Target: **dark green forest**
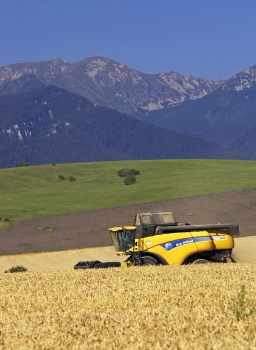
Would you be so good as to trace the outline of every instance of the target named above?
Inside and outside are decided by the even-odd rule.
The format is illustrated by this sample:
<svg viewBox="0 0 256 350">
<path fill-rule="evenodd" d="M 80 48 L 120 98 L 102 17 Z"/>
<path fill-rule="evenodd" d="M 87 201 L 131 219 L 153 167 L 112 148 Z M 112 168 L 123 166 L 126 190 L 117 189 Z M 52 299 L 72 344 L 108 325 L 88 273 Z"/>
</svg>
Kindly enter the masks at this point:
<svg viewBox="0 0 256 350">
<path fill-rule="evenodd" d="M 0 164 L 1 168 L 18 166 L 22 162 L 26 162 L 30 165 L 36 164 L 80 162 L 114 160 L 137 159 L 178 159 L 182 158 L 221 159 L 241 159 L 240 155 L 221 146 L 214 142 L 187 136 L 165 129 L 123 114 L 113 109 L 101 107 L 92 103 L 80 96 L 54 86 L 47 86 L 16 94 L 8 94 L 0 96 L 0 145 L 1 151 Z"/>
</svg>

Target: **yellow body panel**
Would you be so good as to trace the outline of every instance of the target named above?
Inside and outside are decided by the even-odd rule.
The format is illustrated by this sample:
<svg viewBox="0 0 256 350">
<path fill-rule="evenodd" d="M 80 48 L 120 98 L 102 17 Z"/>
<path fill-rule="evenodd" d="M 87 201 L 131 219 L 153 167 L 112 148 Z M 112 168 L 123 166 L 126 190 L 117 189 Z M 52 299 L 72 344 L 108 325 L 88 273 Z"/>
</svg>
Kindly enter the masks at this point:
<svg viewBox="0 0 256 350">
<path fill-rule="evenodd" d="M 148 237 L 143 239 L 144 243 L 144 247 L 143 251 L 147 251 L 148 253 L 155 254 L 159 256 L 165 260 L 169 265 L 176 264 L 182 264 L 186 258 L 192 255 L 197 253 L 197 248 L 195 243 L 193 241 L 191 232 L 183 232 L 181 233 L 177 233 L 165 234 Z"/>
<path fill-rule="evenodd" d="M 151 249 L 147 251 L 154 254 L 156 254 L 165 260 L 169 265 L 178 264 L 182 264 L 185 260 L 187 258 L 192 255 L 197 253 L 196 245 L 194 243 L 190 244 L 183 245 L 177 248 L 169 250 L 166 249 L 162 246 L 156 246 Z"/>
<path fill-rule="evenodd" d="M 234 240 L 232 236 L 231 235 L 227 235 L 225 230 L 217 230 L 219 231 L 210 233 L 212 237 L 213 241 L 214 250 L 225 249 L 233 249 L 234 247 Z"/>
<path fill-rule="evenodd" d="M 199 252 L 208 251 L 212 251 L 214 248 L 212 237 L 208 231 L 193 231 L 191 233 L 196 245 L 198 253 Z"/>
<path fill-rule="evenodd" d="M 207 231 L 193 231 L 191 232 L 185 232 L 165 234 L 157 235 L 135 240 L 135 251 L 147 252 L 158 256 L 165 260 L 167 264 L 181 264 L 190 256 L 202 252 L 211 251 L 219 249 L 232 249 L 234 246 L 234 240 L 232 236 L 226 233 L 228 231 L 218 233 L 214 232 L 211 233 Z"/>
</svg>

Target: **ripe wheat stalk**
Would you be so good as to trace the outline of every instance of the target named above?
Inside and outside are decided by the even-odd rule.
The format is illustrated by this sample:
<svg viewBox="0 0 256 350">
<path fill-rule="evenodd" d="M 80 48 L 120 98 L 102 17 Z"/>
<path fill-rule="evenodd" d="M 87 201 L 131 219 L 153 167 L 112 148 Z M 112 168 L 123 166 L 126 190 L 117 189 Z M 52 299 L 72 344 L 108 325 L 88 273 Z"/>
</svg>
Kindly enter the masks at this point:
<svg viewBox="0 0 256 350">
<path fill-rule="evenodd" d="M 243 286 L 247 300 L 251 304 L 256 303 L 256 263 L 252 264 L 213 264 L 177 266 L 137 267 L 125 269 L 116 268 L 80 271 L 28 272 L 9 274 L 0 274 L 1 283 L 0 306 L 0 349 L 152 349 L 252 349 L 256 348 L 256 312 L 245 314 L 239 320 L 231 310 Z"/>
</svg>

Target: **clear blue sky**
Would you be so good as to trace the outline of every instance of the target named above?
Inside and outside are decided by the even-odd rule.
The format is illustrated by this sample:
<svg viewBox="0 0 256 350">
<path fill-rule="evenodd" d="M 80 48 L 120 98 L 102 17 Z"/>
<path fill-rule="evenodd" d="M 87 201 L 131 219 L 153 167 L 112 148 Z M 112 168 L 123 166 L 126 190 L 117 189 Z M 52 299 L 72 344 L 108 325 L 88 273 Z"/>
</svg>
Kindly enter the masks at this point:
<svg viewBox="0 0 256 350">
<path fill-rule="evenodd" d="M 183 74 L 190 74 L 199 77 L 218 79 L 226 79 L 248 67 L 256 64 L 256 0 L 0 0 L 0 66 L 16 63 L 32 61 L 40 61 L 61 58 L 71 62 L 75 62 L 91 56 L 99 55 L 115 60 L 145 73 L 156 73 L 174 71 Z"/>
</svg>

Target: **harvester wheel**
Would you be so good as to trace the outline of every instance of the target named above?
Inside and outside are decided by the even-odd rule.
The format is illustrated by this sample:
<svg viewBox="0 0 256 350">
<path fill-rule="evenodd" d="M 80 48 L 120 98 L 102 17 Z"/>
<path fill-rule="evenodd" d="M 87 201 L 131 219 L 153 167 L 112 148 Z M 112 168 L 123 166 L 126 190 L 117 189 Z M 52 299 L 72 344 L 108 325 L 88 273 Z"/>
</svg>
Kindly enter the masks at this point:
<svg viewBox="0 0 256 350">
<path fill-rule="evenodd" d="M 192 264 L 202 264 L 210 262 L 208 260 L 199 258 L 200 259 L 194 259 L 196 260 L 192 261 Z"/>
<path fill-rule="evenodd" d="M 143 256 L 141 257 L 142 263 L 142 265 L 159 265 L 159 262 L 154 258 L 150 256 Z"/>
</svg>

